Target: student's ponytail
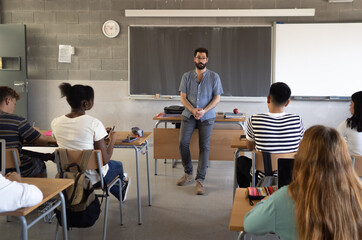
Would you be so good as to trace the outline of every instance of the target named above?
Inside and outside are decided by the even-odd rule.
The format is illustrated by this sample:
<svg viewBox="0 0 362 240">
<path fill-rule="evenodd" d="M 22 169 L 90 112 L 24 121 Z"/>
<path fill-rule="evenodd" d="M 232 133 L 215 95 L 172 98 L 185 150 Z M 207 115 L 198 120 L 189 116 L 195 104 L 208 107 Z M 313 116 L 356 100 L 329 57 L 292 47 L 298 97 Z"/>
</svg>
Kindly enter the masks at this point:
<svg viewBox="0 0 362 240">
<path fill-rule="evenodd" d="M 68 83 L 61 83 L 63 84 L 59 85 L 59 88 L 61 92 L 61 97 L 66 97 L 70 96 L 72 88 L 72 86 Z"/>
</svg>

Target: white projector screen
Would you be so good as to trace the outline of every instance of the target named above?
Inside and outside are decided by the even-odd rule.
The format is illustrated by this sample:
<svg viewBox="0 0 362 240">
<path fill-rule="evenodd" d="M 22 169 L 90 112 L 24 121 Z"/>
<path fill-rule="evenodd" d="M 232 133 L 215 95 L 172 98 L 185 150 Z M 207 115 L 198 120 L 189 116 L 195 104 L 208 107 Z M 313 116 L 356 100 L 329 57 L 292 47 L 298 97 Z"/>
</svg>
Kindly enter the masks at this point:
<svg viewBox="0 0 362 240">
<path fill-rule="evenodd" d="M 362 90 L 362 23 L 338 23 L 316 24 L 276 24 L 275 35 L 275 55 L 274 82 L 286 82 L 291 88 L 292 92 L 292 96 L 320 97 L 350 97 L 352 93 Z"/>
</svg>

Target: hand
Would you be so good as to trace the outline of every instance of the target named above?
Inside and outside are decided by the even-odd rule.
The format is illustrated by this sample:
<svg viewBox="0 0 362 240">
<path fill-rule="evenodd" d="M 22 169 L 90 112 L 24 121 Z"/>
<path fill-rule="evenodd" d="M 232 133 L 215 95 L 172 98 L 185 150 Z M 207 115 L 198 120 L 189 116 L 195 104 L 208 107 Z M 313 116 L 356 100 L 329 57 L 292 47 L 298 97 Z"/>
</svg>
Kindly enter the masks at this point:
<svg viewBox="0 0 362 240">
<path fill-rule="evenodd" d="M 195 119 L 196 119 L 197 115 L 198 108 L 193 108 L 191 112 Z"/>
<path fill-rule="evenodd" d="M 194 111 L 195 109 L 195 113 L 193 112 L 194 117 L 197 121 L 198 120 L 205 114 L 205 110 L 201 108 L 195 108 Z"/>
<path fill-rule="evenodd" d="M 108 136 L 110 143 L 111 141 L 115 142 L 115 140 L 116 140 L 118 136 L 117 132 L 111 130 L 111 133 L 110 131 Z"/>
<path fill-rule="evenodd" d="M 199 108 L 197 112 L 198 121 L 201 117 L 203 117 L 205 113 L 205 110 L 200 108 Z"/>
<path fill-rule="evenodd" d="M 21 176 L 16 172 L 11 172 L 7 174 L 6 174 L 5 178 L 11 181 L 14 181 L 21 182 Z"/>
</svg>

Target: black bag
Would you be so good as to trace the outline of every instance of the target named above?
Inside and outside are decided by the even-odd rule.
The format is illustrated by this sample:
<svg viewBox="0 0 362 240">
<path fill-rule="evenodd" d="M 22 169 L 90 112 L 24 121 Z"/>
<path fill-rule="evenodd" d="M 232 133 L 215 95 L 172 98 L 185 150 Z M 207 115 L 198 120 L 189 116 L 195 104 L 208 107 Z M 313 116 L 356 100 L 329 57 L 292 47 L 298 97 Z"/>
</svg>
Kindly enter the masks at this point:
<svg viewBox="0 0 362 240">
<path fill-rule="evenodd" d="M 64 196 L 66 200 L 66 204 L 67 224 L 68 228 L 73 227 L 84 228 L 93 226 L 100 214 L 100 204 L 98 199 L 95 194 L 93 186 L 90 180 L 84 174 L 92 150 L 85 150 L 83 153 L 82 160 L 80 166 L 75 163 L 68 164 L 66 149 L 59 149 L 59 153 L 61 154 L 61 173 L 56 176 L 62 178 L 74 179 L 74 185 L 63 191 Z M 62 224 L 60 207 L 54 211 L 61 226 Z"/>
<path fill-rule="evenodd" d="M 265 176 L 258 182 L 256 186 L 259 187 L 266 187 L 273 186 L 277 185 L 277 176 L 274 176 L 274 172 L 272 170 L 271 157 L 270 153 L 267 152 L 263 152 L 263 157 Z"/>
<path fill-rule="evenodd" d="M 255 178 L 255 183 L 257 187 L 266 187 L 270 186 L 277 185 L 277 177 L 274 176 L 274 172 L 272 171 L 271 164 L 270 153 L 263 153 L 263 156 L 265 173 L 261 171 L 257 170 L 256 169 Z M 252 164 L 252 159 L 249 158 L 245 156 L 239 156 L 237 160 L 237 180 L 239 187 L 244 188 L 250 187 L 252 180 L 252 174 L 251 170 Z"/>
<path fill-rule="evenodd" d="M 164 107 L 164 112 L 167 114 L 182 114 L 182 113 L 185 108 L 184 106 L 175 105 L 171 105 L 173 106 Z"/>
</svg>

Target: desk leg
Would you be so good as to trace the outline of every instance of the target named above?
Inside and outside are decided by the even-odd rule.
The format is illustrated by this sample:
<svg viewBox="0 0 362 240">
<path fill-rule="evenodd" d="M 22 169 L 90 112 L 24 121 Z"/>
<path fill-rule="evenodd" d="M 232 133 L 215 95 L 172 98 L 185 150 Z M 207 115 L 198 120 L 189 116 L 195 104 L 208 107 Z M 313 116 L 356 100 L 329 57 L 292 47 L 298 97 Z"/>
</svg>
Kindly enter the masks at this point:
<svg viewBox="0 0 362 240">
<path fill-rule="evenodd" d="M 63 230 L 63 239 L 66 240 L 68 239 L 67 230 L 66 212 L 66 210 L 65 200 L 64 196 L 62 192 L 59 192 L 59 196 L 61 201 L 61 214 Z"/>
<path fill-rule="evenodd" d="M 28 238 L 28 228 L 26 220 L 27 219 L 23 216 L 18 216 L 18 218 L 20 221 L 22 225 L 21 235 L 21 239 L 23 240 L 27 240 Z"/>
<path fill-rule="evenodd" d="M 147 139 L 146 142 L 146 155 L 147 169 L 147 173 L 148 189 L 148 194 L 149 206 L 151 206 L 152 205 L 151 196 L 150 178 L 150 172 L 149 155 L 149 147 Z"/>
<path fill-rule="evenodd" d="M 139 167 L 139 152 L 137 148 L 137 147 L 134 146 L 134 148 L 136 152 L 136 168 L 137 184 L 137 190 L 138 206 L 138 215 L 139 225 L 143 224 L 142 223 L 141 211 L 141 207 L 140 190 L 140 184 Z"/>
<path fill-rule="evenodd" d="M 256 158 L 254 151 L 252 154 L 252 187 L 255 187 L 255 176 L 256 172 L 255 165 L 255 156 Z"/>
<path fill-rule="evenodd" d="M 237 158 L 238 160 L 240 150 L 238 148 L 235 153 L 234 162 L 234 182 L 233 197 L 233 201 L 235 197 L 235 192 L 238 185 L 237 182 Z"/>
<path fill-rule="evenodd" d="M 155 171 L 154 175 L 157 175 L 157 159 L 153 159 L 155 160 Z"/>
</svg>

